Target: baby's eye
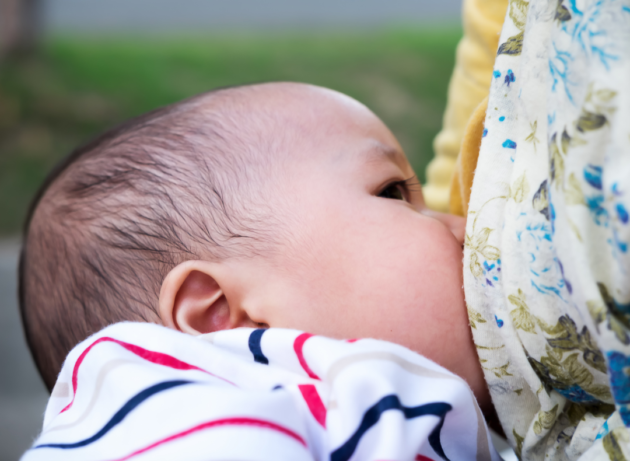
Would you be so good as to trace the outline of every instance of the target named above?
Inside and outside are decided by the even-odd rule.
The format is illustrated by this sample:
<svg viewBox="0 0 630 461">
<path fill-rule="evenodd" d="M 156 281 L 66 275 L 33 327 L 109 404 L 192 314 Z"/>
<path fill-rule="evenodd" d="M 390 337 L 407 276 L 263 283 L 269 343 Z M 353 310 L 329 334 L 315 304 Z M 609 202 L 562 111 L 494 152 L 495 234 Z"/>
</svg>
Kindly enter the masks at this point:
<svg viewBox="0 0 630 461">
<path fill-rule="evenodd" d="M 405 192 L 405 185 L 403 181 L 399 181 L 387 185 L 377 196 L 383 198 L 385 198 L 406 201 Z"/>
</svg>

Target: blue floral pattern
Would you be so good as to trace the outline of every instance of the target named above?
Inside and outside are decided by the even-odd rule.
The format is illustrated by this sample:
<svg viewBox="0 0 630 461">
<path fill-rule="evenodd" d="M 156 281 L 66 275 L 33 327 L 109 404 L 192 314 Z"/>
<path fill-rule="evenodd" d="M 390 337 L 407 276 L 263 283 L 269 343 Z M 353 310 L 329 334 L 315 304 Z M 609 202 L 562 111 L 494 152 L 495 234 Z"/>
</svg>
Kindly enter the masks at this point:
<svg viewBox="0 0 630 461">
<path fill-rule="evenodd" d="M 630 404 L 630 358 L 622 353 L 615 351 L 611 351 L 607 354 L 608 358 L 609 375 L 611 382 L 611 389 L 616 402 L 620 405 L 619 411 L 623 421 L 626 426 L 630 426 L 630 409 L 628 405 Z"/>
<path fill-rule="evenodd" d="M 484 130 L 468 211 L 464 281 L 473 334 L 492 397 L 505 432 L 520 457 L 530 460 L 630 460 L 630 192 L 630 11 L 630 0 L 510 0 L 492 79 Z"/>
</svg>

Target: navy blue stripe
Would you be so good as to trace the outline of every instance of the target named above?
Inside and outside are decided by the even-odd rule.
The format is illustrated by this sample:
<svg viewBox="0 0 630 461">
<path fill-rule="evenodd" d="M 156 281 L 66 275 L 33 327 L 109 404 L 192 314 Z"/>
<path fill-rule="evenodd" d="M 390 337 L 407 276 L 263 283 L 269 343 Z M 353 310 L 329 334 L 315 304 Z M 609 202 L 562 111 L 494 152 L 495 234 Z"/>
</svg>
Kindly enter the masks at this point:
<svg viewBox="0 0 630 461">
<path fill-rule="evenodd" d="M 261 343 L 262 336 L 267 329 L 255 329 L 251 334 L 248 342 L 249 348 L 252 353 L 254 357 L 255 362 L 268 365 L 269 361 L 262 351 Z"/>
<path fill-rule="evenodd" d="M 436 453 L 448 461 L 440 442 L 440 433 L 446 413 L 452 409 L 451 404 L 439 402 L 427 404 L 415 407 L 403 407 L 397 395 L 390 395 L 383 398 L 369 409 L 366 412 L 359 427 L 353 435 L 340 447 L 330 454 L 330 461 L 346 461 L 350 459 L 364 434 L 378 422 L 383 412 L 390 410 L 398 410 L 402 411 L 406 419 L 410 419 L 427 415 L 431 415 L 440 417 L 440 421 L 429 436 L 429 443 Z"/>
<path fill-rule="evenodd" d="M 53 443 L 37 445 L 33 449 L 44 448 L 50 448 L 71 449 L 83 447 L 97 441 L 118 424 L 139 405 L 152 396 L 166 390 L 183 385 L 193 383 L 193 381 L 179 380 L 174 380 L 156 384 L 142 391 L 137 394 L 124 404 L 122 408 L 115 413 L 113 417 L 109 420 L 105 426 L 94 435 L 84 440 L 73 443 Z"/>
</svg>

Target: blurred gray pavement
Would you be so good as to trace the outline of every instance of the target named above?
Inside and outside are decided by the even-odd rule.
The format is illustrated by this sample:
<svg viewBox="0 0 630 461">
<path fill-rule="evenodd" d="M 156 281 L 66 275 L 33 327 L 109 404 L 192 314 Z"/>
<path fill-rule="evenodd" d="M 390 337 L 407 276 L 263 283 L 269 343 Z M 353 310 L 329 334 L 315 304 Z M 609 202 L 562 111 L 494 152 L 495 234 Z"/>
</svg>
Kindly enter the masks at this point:
<svg viewBox="0 0 630 461">
<path fill-rule="evenodd" d="M 99 33 L 117 31 L 134 33 L 175 31 L 195 32 L 204 31 L 268 29 L 276 30 L 312 28 L 316 29 L 329 28 L 335 29 L 399 25 L 434 24 L 460 22 L 461 0 L 252 0 L 44 0 L 45 24 L 51 32 L 82 32 Z"/>
<path fill-rule="evenodd" d="M 17 305 L 17 282 L 16 271 L 19 247 L 19 240 L 0 240 L 0 461 L 15 461 L 28 448 L 39 431 L 43 420 L 43 414 L 48 394 L 33 364 L 23 336 Z"/>
</svg>

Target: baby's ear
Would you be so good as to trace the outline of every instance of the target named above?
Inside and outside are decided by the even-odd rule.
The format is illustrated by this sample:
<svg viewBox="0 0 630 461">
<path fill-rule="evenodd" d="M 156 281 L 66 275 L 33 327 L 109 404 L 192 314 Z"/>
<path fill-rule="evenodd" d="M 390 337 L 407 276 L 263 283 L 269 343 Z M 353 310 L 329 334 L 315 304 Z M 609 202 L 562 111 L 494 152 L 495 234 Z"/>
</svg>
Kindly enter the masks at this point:
<svg viewBox="0 0 630 461">
<path fill-rule="evenodd" d="M 186 261 L 172 269 L 163 281 L 159 301 L 159 314 L 162 321 L 165 326 L 193 335 L 197 335 L 227 329 L 234 328 L 238 322 L 237 318 L 231 310 L 224 292 L 219 281 L 221 272 L 220 267 L 216 264 L 205 261 Z"/>
</svg>

